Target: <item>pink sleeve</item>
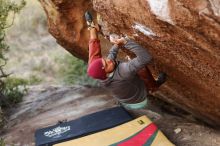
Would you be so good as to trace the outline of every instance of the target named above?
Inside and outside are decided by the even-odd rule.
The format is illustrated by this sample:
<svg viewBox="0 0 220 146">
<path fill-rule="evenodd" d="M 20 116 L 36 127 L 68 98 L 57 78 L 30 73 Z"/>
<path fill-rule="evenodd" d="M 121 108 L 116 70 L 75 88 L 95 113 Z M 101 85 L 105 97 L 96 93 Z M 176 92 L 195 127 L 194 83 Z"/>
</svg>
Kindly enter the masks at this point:
<svg viewBox="0 0 220 146">
<path fill-rule="evenodd" d="M 89 59 L 88 64 L 89 64 L 94 60 L 102 57 L 101 52 L 100 40 L 96 39 L 93 39 L 89 41 Z"/>
</svg>

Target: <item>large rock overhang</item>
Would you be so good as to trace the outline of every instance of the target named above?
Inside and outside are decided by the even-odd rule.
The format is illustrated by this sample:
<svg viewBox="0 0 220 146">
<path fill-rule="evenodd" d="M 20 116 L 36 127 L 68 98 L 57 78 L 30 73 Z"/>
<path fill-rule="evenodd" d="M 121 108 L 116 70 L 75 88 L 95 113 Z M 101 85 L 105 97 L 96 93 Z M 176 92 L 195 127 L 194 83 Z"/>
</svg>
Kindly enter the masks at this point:
<svg viewBox="0 0 220 146">
<path fill-rule="evenodd" d="M 220 126 L 220 2 L 217 0 L 202 0 L 198 1 L 192 0 L 105 0 L 40 0 L 41 3 L 47 15 L 48 19 L 49 32 L 57 39 L 57 42 L 73 55 L 86 61 L 88 58 L 88 47 L 89 35 L 84 19 L 84 12 L 88 10 L 92 11 L 94 17 L 98 12 L 101 16 L 103 21 L 102 26 L 103 32 L 106 36 L 110 33 L 115 33 L 123 35 L 128 35 L 140 43 L 150 51 L 154 59 L 150 67 L 152 71 L 156 74 L 160 71 L 165 71 L 168 75 L 168 81 L 156 94 L 160 98 L 178 106 L 206 122 L 215 126 Z M 105 55 L 110 46 L 109 42 L 101 36 L 103 51 Z"/>
</svg>

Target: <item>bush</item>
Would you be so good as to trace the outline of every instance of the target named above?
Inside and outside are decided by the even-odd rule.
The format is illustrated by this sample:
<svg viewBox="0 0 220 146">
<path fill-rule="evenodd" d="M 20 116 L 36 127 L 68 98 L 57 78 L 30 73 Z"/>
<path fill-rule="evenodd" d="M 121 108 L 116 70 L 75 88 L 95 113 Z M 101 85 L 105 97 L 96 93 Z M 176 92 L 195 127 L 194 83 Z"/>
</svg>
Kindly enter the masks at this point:
<svg viewBox="0 0 220 146">
<path fill-rule="evenodd" d="M 3 113 L 0 105 L 0 128 L 3 127 L 4 123 L 4 118 Z M 1 142 L 0 141 L 0 143 L 1 143 Z M 1 146 L 1 145 L 0 144 L 0 146 Z"/>
<path fill-rule="evenodd" d="M 22 0 L 20 5 L 17 4 L 10 1 L 4 0 L 0 0 L 0 58 L 1 63 L 5 64 L 6 57 L 5 59 L 4 55 L 5 51 L 7 51 L 9 47 L 6 43 L 5 40 L 5 30 L 13 25 L 14 19 L 15 14 L 19 12 L 25 5 L 25 1 L 23 0 Z M 11 14 L 13 15 L 12 19 L 10 23 L 8 23 L 9 15 Z"/>
<path fill-rule="evenodd" d="M 13 24 L 14 18 L 13 16 L 12 20 L 13 21 L 8 24 L 8 19 L 10 14 L 12 14 L 14 17 L 16 13 L 18 13 L 24 6 L 26 1 L 22 0 L 20 5 L 17 4 L 13 2 L 4 0 L 0 0 L 0 74 L 0 92 L 1 96 L 0 96 L 2 99 L 9 95 L 11 97 L 12 95 L 16 95 L 20 92 L 17 92 L 17 84 L 15 84 L 15 88 L 12 88 L 11 85 L 5 83 L 5 77 L 6 79 L 9 75 L 4 72 L 3 68 L 5 65 L 7 61 L 7 60 L 4 56 L 4 54 L 9 48 L 5 41 L 5 30 Z M 13 91 L 15 91 L 16 92 L 12 94 Z"/>
<path fill-rule="evenodd" d="M 73 55 L 68 55 L 62 60 L 60 61 L 65 65 L 61 68 L 60 73 L 60 75 L 63 76 L 64 80 L 65 83 L 69 84 L 73 84 L 92 85 L 96 85 L 97 83 L 96 81 L 92 79 L 87 76 L 87 64 L 83 61 L 77 58 L 72 56 Z"/>
<path fill-rule="evenodd" d="M 13 16 L 17 13 L 24 7 L 26 1 L 22 0 L 20 5 L 14 3 L 10 1 L 2 0 L 0 0 L 0 74 L 0 92 L 2 92 L 3 91 L 5 86 L 4 83 L 3 79 L 9 76 L 5 73 L 3 69 L 3 68 L 5 65 L 7 60 L 4 56 L 4 54 L 9 48 L 5 41 L 5 33 L 6 29 L 12 26 L 14 19 L 14 17 L 12 19 L 12 22 L 8 24 L 7 21 L 9 17 L 10 14 L 14 15 Z"/>
<path fill-rule="evenodd" d="M 42 82 L 42 79 L 41 79 L 35 75 L 31 75 L 28 80 L 28 82 L 27 80 L 28 85 L 34 85 L 39 83 Z"/>
<path fill-rule="evenodd" d="M 19 12 L 25 5 L 25 1 L 23 0 L 22 0 L 20 4 L 17 4 L 11 1 L 5 0 L 0 0 L 0 126 L 4 121 L 4 120 L 1 107 L 5 104 L 5 107 L 8 103 L 7 102 L 9 101 L 6 100 L 10 99 L 9 106 L 10 104 L 10 102 L 15 103 L 19 102 L 21 99 L 20 95 L 22 95 L 23 91 L 20 91 L 19 87 L 20 83 L 20 82 L 17 81 L 12 83 L 12 81 L 7 81 L 7 77 L 10 75 L 5 73 L 3 68 L 6 64 L 7 60 L 4 55 L 9 48 L 5 40 L 5 33 L 6 29 L 12 26 L 14 21 L 14 18 L 15 14 Z M 8 20 L 10 15 L 12 15 L 13 16 L 11 21 L 8 24 Z M 0 145 L 4 145 L 4 143 L 2 139 L 0 141 Z M 14 87 L 11 86 L 15 85 L 14 86 Z"/>
<path fill-rule="evenodd" d="M 5 79 L 5 86 L 3 92 L 4 97 L 5 95 L 5 100 L 0 103 L 0 106 L 4 108 L 6 108 L 16 104 L 17 103 L 21 102 L 22 101 L 22 97 L 24 96 L 27 91 L 26 85 L 28 84 L 28 81 L 23 79 L 17 78 L 10 78 L 12 77 Z"/>
<path fill-rule="evenodd" d="M 0 146 L 5 146 L 6 145 L 3 139 L 1 137 L 0 139 Z"/>
</svg>

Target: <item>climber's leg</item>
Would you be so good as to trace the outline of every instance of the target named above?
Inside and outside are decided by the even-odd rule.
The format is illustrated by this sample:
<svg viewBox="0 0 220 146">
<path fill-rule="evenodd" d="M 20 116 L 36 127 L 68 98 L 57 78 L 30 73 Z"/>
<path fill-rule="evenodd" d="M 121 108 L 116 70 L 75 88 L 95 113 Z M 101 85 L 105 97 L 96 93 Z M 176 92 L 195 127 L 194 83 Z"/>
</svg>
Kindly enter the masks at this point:
<svg viewBox="0 0 220 146">
<path fill-rule="evenodd" d="M 90 28 L 89 32 L 90 30 L 90 40 L 97 40 L 98 38 L 98 36 L 96 28 Z"/>
<path fill-rule="evenodd" d="M 158 88 L 156 82 L 156 80 L 155 80 L 147 66 L 145 66 L 145 67 L 140 70 L 139 70 L 138 74 L 140 78 L 144 81 L 146 89 L 150 91 L 154 91 Z"/>
<path fill-rule="evenodd" d="M 146 89 L 149 91 L 153 92 L 157 90 L 166 80 L 166 74 L 164 73 L 160 73 L 157 80 L 155 80 L 151 72 L 147 66 L 145 66 L 145 67 L 141 69 L 138 73 L 139 77 L 144 81 Z"/>
<path fill-rule="evenodd" d="M 101 54 L 101 50 L 100 41 L 98 37 L 98 35 L 99 27 L 94 24 L 93 21 L 92 15 L 88 12 L 86 12 L 85 15 L 85 19 L 88 26 L 88 29 L 90 33 L 89 48 L 89 56 L 88 65 L 90 65 L 95 58 L 103 56 Z"/>
<path fill-rule="evenodd" d="M 88 29 L 90 32 L 90 40 L 98 39 L 98 33 L 100 29 L 99 26 L 94 24 L 92 15 L 91 14 L 88 10 L 85 14 L 86 24 L 87 22 Z"/>
</svg>

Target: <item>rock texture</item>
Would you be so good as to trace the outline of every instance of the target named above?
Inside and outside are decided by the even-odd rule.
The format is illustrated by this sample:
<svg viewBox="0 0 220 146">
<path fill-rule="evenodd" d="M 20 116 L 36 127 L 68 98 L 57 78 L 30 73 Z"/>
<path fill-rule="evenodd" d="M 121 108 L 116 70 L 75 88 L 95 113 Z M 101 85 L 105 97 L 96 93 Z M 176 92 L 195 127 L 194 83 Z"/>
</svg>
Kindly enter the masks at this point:
<svg viewBox="0 0 220 146">
<path fill-rule="evenodd" d="M 132 37 L 139 42 L 149 50 L 154 58 L 154 62 L 151 67 L 155 74 L 159 70 L 163 70 L 168 74 L 169 78 L 168 82 L 160 90 L 157 95 L 167 101 L 180 107 L 193 114 L 197 117 L 213 125 L 220 125 L 220 1 L 218 0 L 128 0 L 76 0 L 72 1 L 68 0 L 39 0 L 47 13 L 49 29 L 50 33 L 56 38 L 58 43 L 75 56 L 87 61 L 88 51 L 88 34 L 85 21 L 83 19 L 85 10 L 91 10 L 94 14 L 99 13 L 102 18 L 102 29 L 104 34 L 115 33 L 125 35 Z M 107 52 L 109 45 L 108 41 L 101 37 L 103 41 L 103 53 Z"/>
</svg>

